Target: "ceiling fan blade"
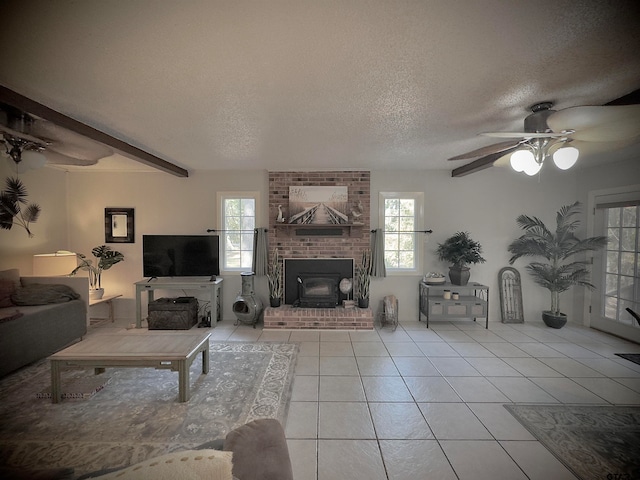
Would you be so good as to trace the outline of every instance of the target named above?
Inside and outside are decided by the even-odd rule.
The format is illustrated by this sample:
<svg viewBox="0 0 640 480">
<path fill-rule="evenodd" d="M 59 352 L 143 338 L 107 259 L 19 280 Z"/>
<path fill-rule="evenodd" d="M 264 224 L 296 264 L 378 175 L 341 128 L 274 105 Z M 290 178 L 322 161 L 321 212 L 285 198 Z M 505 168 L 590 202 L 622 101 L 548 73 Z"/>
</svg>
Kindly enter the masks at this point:
<svg viewBox="0 0 640 480">
<path fill-rule="evenodd" d="M 519 144 L 511 146 L 511 148 L 497 153 L 494 153 L 478 159 L 470 163 L 457 168 L 453 170 L 451 176 L 454 177 L 460 177 L 491 167 L 496 161 L 509 153 L 519 148 Z"/>
<path fill-rule="evenodd" d="M 17 131 L 0 124 L 0 132 L 5 133 L 16 138 L 19 138 L 27 142 L 30 142 L 41 147 L 46 147 L 47 143 L 41 139 L 28 134 Z"/>
<path fill-rule="evenodd" d="M 576 130 L 572 137 L 579 140 L 601 142 L 625 140 L 640 135 L 640 105 L 617 105 L 615 106 L 580 106 L 567 108 L 551 114 L 548 119 L 548 125 L 555 131 L 570 128 Z"/>
<path fill-rule="evenodd" d="M 98 159 L 82 159 L 76 158 L 59 153 L 49 149 L 46 149 L 43 153 L 47 160 L 47 164 L 60 165 L 87 166 L 94 165 L 98 163 Z"/>
<path fill-rule="evenodd" d="M 96 161 L 102 158 L 113 155 L 114 151 L 105 145 L 90 139 L 82 135 L 56 125 L 51 122 L 41 119 L 39 119 L 34 122 L 32 129 L 33 134 L 43 138 L 50 139 L 51 143 L 47 150 L 52 150 L 60 154 L 78 159 Z"/>
<path fill-rule="evenodd" d="M 480 135 L 498 138 L 504 138 L 525 139 L 523 140 L 534 138 L 558 138 L 572 134 L 572 130 L 568 129 L 566 130 L 561 130 L 557 133 L 551 132 L 489 132 L 481 133 Z"/>
<path fill-rule="evenodd" d="M 488 155 L 494 153 L 498 153 L 509 149 L 515 146 L 520 144 L 521 142 L 508 141 L 490 145 L 456 156 L 450 158 L 447 160 L 460 160 L 473 158 Z"/>
</svg>

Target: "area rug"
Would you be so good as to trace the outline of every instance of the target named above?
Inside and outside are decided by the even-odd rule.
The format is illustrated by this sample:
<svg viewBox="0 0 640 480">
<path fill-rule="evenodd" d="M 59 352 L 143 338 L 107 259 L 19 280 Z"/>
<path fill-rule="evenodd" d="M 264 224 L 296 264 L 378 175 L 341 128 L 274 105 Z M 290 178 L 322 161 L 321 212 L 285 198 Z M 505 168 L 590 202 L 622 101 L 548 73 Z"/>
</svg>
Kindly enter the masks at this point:
<svg viewBox="0 0 640 480">
<path fill-rule="evenodd" d="M 504 405 L 539 441 L 577 476 L 582 480 L 616 478 L 621 479 L 640 479 L 640 407 L 548 405 Z"/>
<path fill-rule="evenodd" d="M 640 354 L 625 354 L 618 353 L 614 354 L 620 357 L 630 361 L 637 364 L 640 364 Z"/>
<path fill-rule="evenodd" d="M 73 372 L 73 375 L 65 376 L 61 378 L 61 396 L 63 400 L 86 400 L 91 398 L 98 392 L 104 388 L 110 380 L 110 377 L 106 375 L 93 375 L 89 376 L 84 372 Z M 51 400 L 52 396 L 51 391 L 51 385 L 48 386 L 36 394 L 36 398 Z"/>
<path fill-rule="evenodd" d="M 285 425 L 298 349 L 298 344 L 262 343 L 211 343 L 210 373 L 203 375 L 201 360 L 197 359 L 190 368 L 191 398 L 187 403 L 178 403 L 178 372 L 145 368 L 108 368 L 106 372 L 110 378 L 109 384 L 90 399 L 53 403 L 35 396 L 49 386 L 50 376 L 48 361 L 44 360 L 23 369 L 0 380 L 0 465 L 29 468 L 73 467 L 77 475 L 102 469 L 129 465 L 157 455 L 190 448 L 225 436 L 230 430 L 257 418 L 275 418 Z M 93 370 L 75 370 L 64 374 L 77 378 L 93 376 Z"/>
</svg>

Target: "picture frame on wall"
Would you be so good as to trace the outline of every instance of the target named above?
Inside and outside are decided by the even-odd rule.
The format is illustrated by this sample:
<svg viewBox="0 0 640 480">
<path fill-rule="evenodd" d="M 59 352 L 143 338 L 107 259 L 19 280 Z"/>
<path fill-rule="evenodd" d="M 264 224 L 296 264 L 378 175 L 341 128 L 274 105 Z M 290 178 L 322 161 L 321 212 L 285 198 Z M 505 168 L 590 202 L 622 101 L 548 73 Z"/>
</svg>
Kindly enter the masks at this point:
<svg viewBox="0 0 640 480">
<path fill-rule="evenodd" d="M 105 243 L 135 243 L 134 218 L 134 208 L 115 208 L 107 207 L 105 210 Z"/>
</svg>

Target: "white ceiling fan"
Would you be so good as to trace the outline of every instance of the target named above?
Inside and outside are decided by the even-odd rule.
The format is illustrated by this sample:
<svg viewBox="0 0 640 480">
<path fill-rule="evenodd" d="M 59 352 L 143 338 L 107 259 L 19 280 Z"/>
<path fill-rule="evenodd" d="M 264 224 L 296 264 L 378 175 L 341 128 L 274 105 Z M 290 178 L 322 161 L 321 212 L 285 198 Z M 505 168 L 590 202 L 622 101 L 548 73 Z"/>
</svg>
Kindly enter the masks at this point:
<svg viewBox="0 0 640 480">
<path fill-rule="evenodd" d="M 87 166 L 96 164 L 98 160 L 112 155 L 114 151 L 105 145 L 90 139 L 85 136 L 59 126 L 49 121 L 21 111 L 5 104 L 0 104 L 0 140 L 4 147 L 4 152 L 17 166 L 19 172 L 32 168 L 39 168 L 46 163 L 54 165 L 64 165 Z"/>
<path fill-rule="evenodd" d="M 499 158 L 511 153 L 510 165 L 517 171 L 523 171 L 529 175 L 534 175 L 539 172 L 546 158 L 552 157 L 557 167 L 563 169 L 571 168 L 577 161 L 581 145 L 588 143 L 612 143 L 640 139 L 640 104 L 622 104 L 599 106 L 576 106 L 557 111 L 552 109 L 553 102 L 540 102 L 529 108 L 533 112 L 524 119 L 524 132 L 488 132 L 481 135 L 510 140 L 486 146 L 448 159 L 449 160 L 461 160 L 482 157 L 453 171 L 451 176 L 462 176 L 493 165 Z"/>
</svg>

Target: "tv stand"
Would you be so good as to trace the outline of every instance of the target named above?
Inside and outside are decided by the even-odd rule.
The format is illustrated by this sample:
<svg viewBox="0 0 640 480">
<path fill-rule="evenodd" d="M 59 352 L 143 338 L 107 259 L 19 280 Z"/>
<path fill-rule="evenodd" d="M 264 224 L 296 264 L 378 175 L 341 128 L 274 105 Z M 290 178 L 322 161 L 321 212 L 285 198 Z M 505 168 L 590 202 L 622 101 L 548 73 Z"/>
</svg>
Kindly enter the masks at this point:
<svg viewBox="0 0 640 480">
<path fill-rule="evenodd" d="M 221 320 L 222 302 L 222 298 L 221 291 L 223 279 L 221 278 L 211 279 L 204 277 L 195 278 L 191 277 L 155 277 L 157 278 L 146 280 L 142 280 L 135 283 L 136 291 L 136 328 L 141 328 L 142 320 L 142 292 L 147 292 L 147 301 L 151 303 L 154 299 L 154 290 L 196 290 L 208 292 L 210 299 L 210 304 L 211 318 L 217 321 Z"/>
</svg>

